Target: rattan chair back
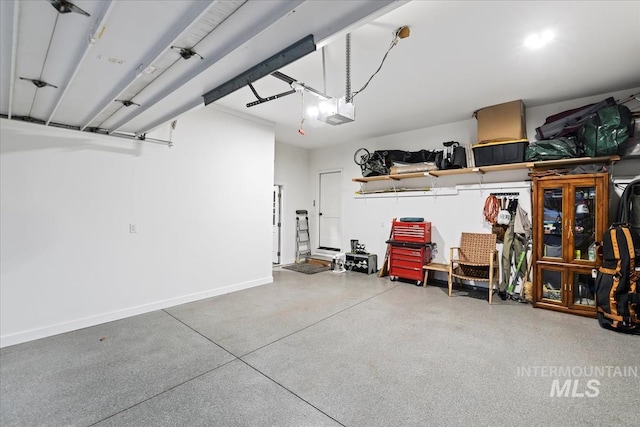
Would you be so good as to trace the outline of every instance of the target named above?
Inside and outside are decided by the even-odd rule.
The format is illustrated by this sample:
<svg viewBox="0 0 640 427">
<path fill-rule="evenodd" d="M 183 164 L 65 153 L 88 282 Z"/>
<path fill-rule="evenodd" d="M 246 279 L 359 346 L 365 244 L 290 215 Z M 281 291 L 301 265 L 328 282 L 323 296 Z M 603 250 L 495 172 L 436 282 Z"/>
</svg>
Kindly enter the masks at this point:
<svg viewBox="0 0 640 427">
<path fill-rule="evenodd" d="M 461 236 L 459 255 L 459 262 L 464 263 L 483 264 L 488 265 L 496 249 L 496 235 L 492 233 L 471 233 L 463 232 Z"/>
</svg>

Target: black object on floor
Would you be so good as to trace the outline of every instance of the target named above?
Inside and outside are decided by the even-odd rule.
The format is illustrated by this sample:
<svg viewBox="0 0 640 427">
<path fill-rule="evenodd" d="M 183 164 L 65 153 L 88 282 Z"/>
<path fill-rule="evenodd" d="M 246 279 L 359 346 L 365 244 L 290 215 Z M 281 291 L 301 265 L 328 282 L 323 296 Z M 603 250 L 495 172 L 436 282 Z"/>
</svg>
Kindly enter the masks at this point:
<svg viewBox="0 0 640 427">
<path fill-rule="evenodd" d="M 315 263 L 310 263 L 306 262 L 304 263 L 293 264 L 284 266 L 282 267 L 289 270 L 307 274 L 313 274 L 321 272 L 330 270 L 330 265 L 323 265 Z"/>
</svg>

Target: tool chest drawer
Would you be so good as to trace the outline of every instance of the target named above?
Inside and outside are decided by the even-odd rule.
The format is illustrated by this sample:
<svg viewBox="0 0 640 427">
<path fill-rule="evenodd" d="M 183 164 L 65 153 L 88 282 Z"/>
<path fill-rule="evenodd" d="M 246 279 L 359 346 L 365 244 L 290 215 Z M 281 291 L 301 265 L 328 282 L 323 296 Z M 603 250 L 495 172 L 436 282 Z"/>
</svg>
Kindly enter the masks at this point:
<svg viewBox="0 0 640 427">
<path fill-rule="evenodd" d="M 431 243 L 431 222 L 409 222 L 393 221 L 392 232 L 393 240 L 408 242 L 425 243 Z"/>
<path fill-rule="evenodd" d="M 419 285 L 422 283 L 423 277 L 422 269 L 419 270 L 414 268 L 407 268 L 400 266 L 396 265 L 392 265 L 389 270 L 391 280 L 396 280 L 397 278 L 401 278 L 409 280 L 415 280 L 417 285 Z"/>
<path fill-rule="evenodd" d="M 423 266 L 429 263 L 431 258 L 431 248 L 427 246 L 419 247 L 421 248 L 399 246 L 391 245 L 389 256 L 389 273 L 392 279 L 401 278 L 411 280 L 415 280 L 420 284 L 423 279 Z"/>
</svg>

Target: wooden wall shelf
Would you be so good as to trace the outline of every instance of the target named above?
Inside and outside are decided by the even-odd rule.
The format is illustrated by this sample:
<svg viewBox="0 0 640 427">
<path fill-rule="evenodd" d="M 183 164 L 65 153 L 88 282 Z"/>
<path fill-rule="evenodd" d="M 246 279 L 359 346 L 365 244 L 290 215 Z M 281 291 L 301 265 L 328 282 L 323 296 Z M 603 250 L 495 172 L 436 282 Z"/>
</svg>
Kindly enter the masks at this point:
<svg viewBox="0 0 640 427">
<path fill-rule="evenodd" d="M 513 170 L 532 169 L 540 170 L 586 164 L 598 164 L 613 163 L 620 160 L 620 156 L 604 156 L 602 157 L 587 157 L 544 161 L 516 163 L 458 169 L 438 170 L 400 174 L 394 174 L 381 176 L 353 178 L 352 181 L 363 183 L 378 181 L 398 180 L 429 177 L 430 176 L 435 177 L 456 175 L 476 173 L 481 174 L 493 172 Z"/>
</svg>

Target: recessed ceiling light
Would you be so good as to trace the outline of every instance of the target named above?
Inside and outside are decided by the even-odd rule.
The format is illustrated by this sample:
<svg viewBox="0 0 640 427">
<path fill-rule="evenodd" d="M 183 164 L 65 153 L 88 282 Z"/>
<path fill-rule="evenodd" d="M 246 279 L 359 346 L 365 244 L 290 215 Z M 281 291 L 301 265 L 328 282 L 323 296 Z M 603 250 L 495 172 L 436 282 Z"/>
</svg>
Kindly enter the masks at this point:
<svg viewBox="0 0 640 427">
<path fill-rule="evenodd" d="M 529 48 L 533 49 L 537 49 L 542 47 L 551 41 L 555 36 L 554 32 L 550 30 L 545 30 L 545 31 L 537 33 L 532 34 L 526 38 L 524 44 Z"/>
</svg>

